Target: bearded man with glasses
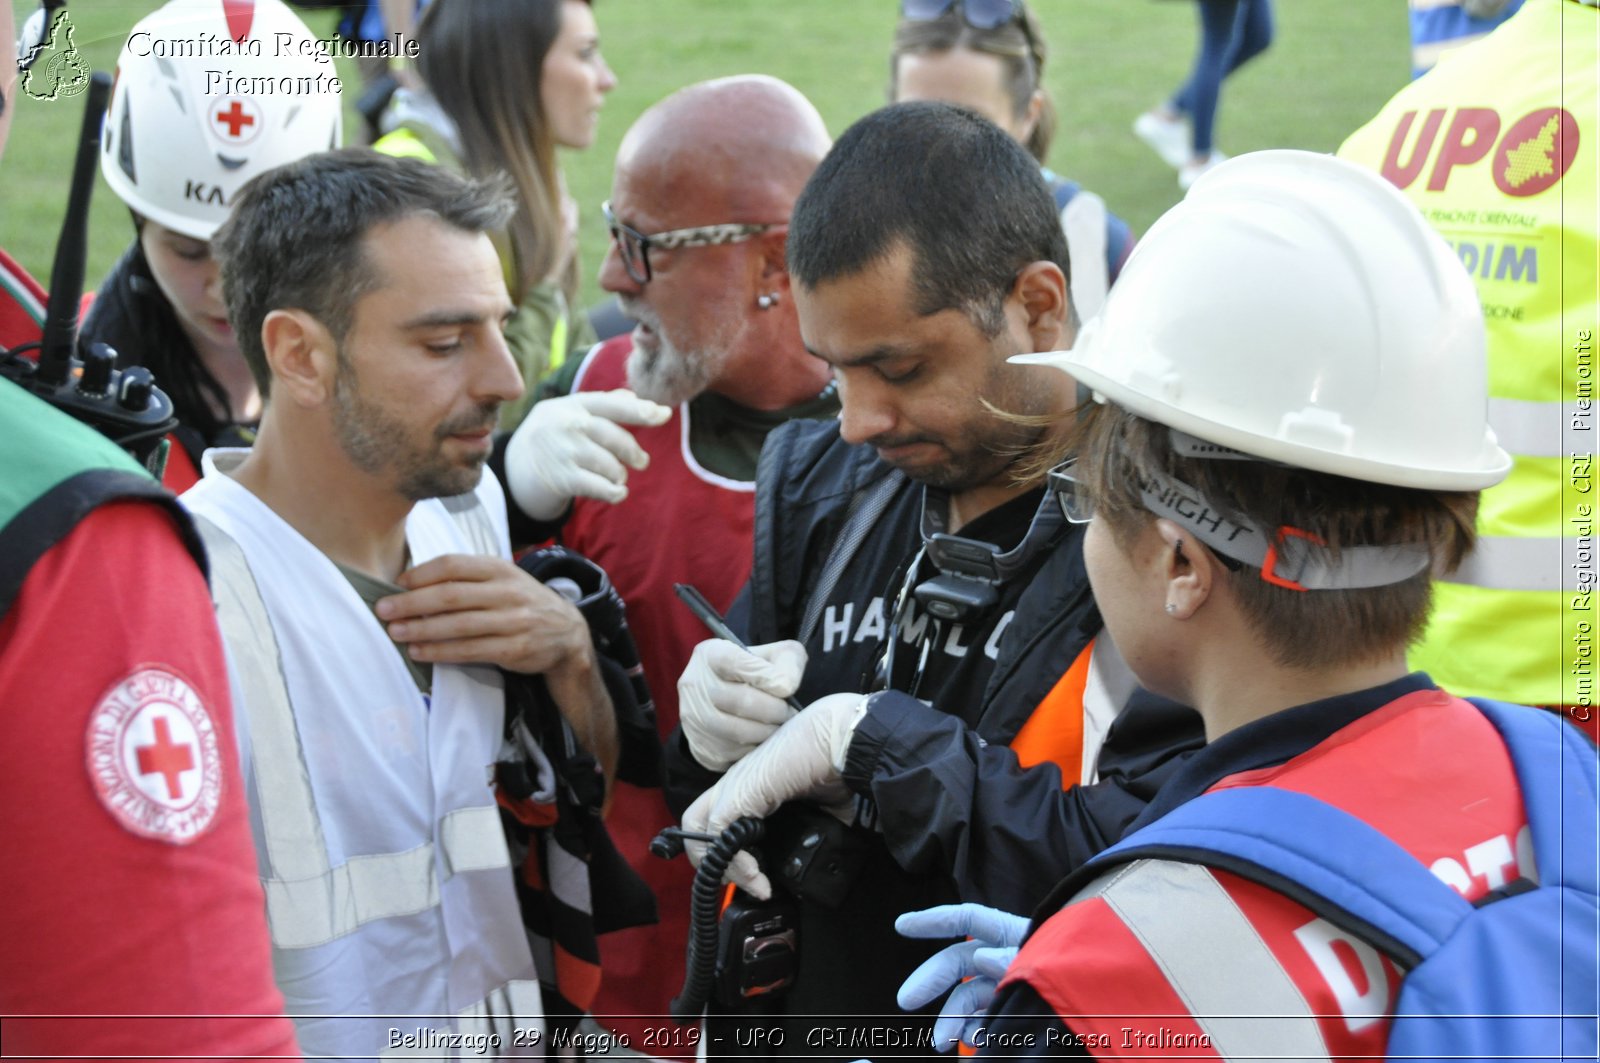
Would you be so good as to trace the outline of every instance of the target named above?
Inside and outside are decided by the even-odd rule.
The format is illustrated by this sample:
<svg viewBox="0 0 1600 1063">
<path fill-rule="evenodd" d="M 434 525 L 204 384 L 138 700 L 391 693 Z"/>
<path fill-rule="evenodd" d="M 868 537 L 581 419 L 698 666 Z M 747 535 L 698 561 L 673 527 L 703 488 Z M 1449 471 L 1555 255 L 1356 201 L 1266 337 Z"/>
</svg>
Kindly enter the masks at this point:
<svg viewBox="0 0 1600 1063">
<path fill-rule="evenodd" d="M 792 204 L 831 143 L 817 110 L 795 88 L 767 76 L 725 78 L 687 87 L 650 108 L 626 134 L 618 152 L 611 198 L 602 208 L 613 238 L 598 278 L 635 323 L 632 332 L 599 345 L 552 382 L 559 395 L 536 404 L 505 450 L 505 479 L 525 521 L 513 520 L 513 540 L 531 542 L 553 535 L 604 567 L 624 600 L 655 701 L 661 739 L 679 724 L 675 682 L 705 630 L 673 595 L 673 583 L 692 583 L 720 611 L 726 612 L 749 576 L 756 463 L 768 431 L 794 418 L 831 419 L 839 411 L 828 366 L 808 355 L 801 342 L 784 257 Z M 605 934 L 599 942 L 606 977 L 591 1011 L 611 1031 L 629 1036 L 633 1048 L 658 1057 L 694 1056 L 694 1040 L 663 1044 L 659 1032 L 676 984 L 661 972 L 678 968 L 686 947 L 692 869 L 684 861 L 664 862 L 648 855 L 650 838 L 677 819 L 664 802 L 657 763 L 653 774 L 622 772 L 607 821 L 619 850 L 655 891 L 660 924 Z"/>
</svg>

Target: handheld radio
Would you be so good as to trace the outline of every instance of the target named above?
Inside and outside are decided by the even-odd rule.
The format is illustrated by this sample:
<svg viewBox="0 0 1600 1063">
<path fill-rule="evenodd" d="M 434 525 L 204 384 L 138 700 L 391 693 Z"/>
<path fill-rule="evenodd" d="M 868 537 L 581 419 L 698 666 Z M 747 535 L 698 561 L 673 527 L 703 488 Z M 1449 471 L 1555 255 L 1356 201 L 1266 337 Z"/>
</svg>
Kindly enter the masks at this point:
<svg viewBox="0 0 1600 1063">
<path fill-rule="evenodd" d="M 177 423 L 170 398 L 155 385 L 153 374 L 143 367 L 115 368 L 116 352 L 104 343 L 79 345 L 78 312 L 86 266 L 88 212 L 100 143 L 101 122 L 111 90 L 111 78 L 101 71 L 92 75 L 72 176 L 67 210 L 55 253 L 41 341 L 0 353 L 0 375 L 107 436 L 156 474 L 164 457 L 163 438 Z M 24 352 L 37 349 L 37 360 L 24 357 Z"/>
</svg>

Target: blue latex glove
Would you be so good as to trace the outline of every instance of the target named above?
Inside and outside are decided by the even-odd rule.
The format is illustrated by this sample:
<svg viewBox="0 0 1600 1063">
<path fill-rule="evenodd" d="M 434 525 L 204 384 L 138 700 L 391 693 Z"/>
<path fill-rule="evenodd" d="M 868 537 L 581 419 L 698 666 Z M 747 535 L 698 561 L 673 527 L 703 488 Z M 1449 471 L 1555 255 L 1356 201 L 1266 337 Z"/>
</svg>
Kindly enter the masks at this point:
<svg viewBox="0 0 1600 1063">
<path fill-rule="evenodd" d="M 941 1052 L 953 1051 L 958 1041 L 970 1041 L 993 999 L 999 982 L 1016 954 L 1029 925 L 1029 919 L 976 904 L 964 903 L 902 914 L 896 921 L 896 930 L 905 937 L 929 939 L 970 937 L 933 955 L 908 976 L 898 991 L 897 1002 L 903 1009 L 914 1010 L 927 1004 L 953 988 L 934 1026 L 934 1046 Z"/>
</svg>

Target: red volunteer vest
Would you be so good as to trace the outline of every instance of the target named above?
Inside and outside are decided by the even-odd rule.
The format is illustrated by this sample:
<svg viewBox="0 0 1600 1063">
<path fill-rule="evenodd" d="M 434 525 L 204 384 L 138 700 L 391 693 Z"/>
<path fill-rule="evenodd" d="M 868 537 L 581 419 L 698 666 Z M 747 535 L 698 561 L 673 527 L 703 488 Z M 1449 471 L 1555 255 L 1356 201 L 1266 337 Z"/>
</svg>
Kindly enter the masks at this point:
<svg viewBox="0 0 1600 1063">
<path fill-rule="evenodd" d="M 0 250 L 0 347 L 8 350 L 29 343 L 37 343 L 41 337 L 41 323 L 45 315 L 46 293 L 36 280 L 4 252 Z"/>
<path fill-rule="evenodd" d="M 651 459 L 647 470 L 628 472 L 628 497 L 617 506 L 579 498 L 560 536 L 562 542 L 604 567 L 623 600 L 655 702 L 660 735 L 664 740 L 678 726 L 677 680 L 697 643 L 711 636 L 674 595 L 673 583 L 693 583 L 721 613 L 727 610 L 748 579 L 752 562 L 754 483 L 723 478 L 701 467 L 688 451 L 690 407 L 681 403 L 663 426 L 629 428 Z M 597 1015 L 664 1015 L 680 984 L 687 938 L 692 868 L 686 860 L 665 861 L 648 855 L 648 842 L 662 828 L 676 824 L 660 792 L 617 783 L 607 823 L 620 852 L 656 892 L 660 923 L 605 935 L 599 940 L 605 977 L 592 1011 Z M 627 386 L 625 367 L 632 340 L 624 334 L 592 349 L 574 380 L 574 391 L 603 391 Z M 675 1054 L 651 1039 L 664 1024 L 640 1019 L 601 1020 L 631 1038 L 631 1049 L 663 1058 Z"/>
<path fill-rule="evenodd" d="M 1303 997 L 1331 1058 L 1382 1058 L 1401 976 L 1387 958 L 1282 895 L 1224 871 L 1206 869 L 1249 926 L 1247 931 L 1218 943 L 1216 924 L 1198 927 L 1158 962 L 1112 900 L 1093 892 L 1056 913 L 1027 943 L 1008 972 L 1007 981 L 1025 981 L 1054 1009 L 1077 1040 L 1097 1058 L 1165 1056 L 1221 1058 L 1190 1013 L 1180 972 L 1205 968 L 1212 983 L 1225 985 L 1238 976 L 1236 960 L 1262 945 Z M 1308 793 L 1356 815 L 1395 840 L 1471 901 L 1523 874 L 1534 878 L 1526 818 L 1512 763 L 1492 724 L 1470 705 L 1439 690 L 1412 693 L 1361 719 L 1281 766 L 1229 776 L 1212 789 L 1266 785 Z M 1198 894 L 1162 898 L 1199 916 Z M 1227 1014 L 1250 1015 L 1260 1010 L 1241 996 Z"/>
</svg>

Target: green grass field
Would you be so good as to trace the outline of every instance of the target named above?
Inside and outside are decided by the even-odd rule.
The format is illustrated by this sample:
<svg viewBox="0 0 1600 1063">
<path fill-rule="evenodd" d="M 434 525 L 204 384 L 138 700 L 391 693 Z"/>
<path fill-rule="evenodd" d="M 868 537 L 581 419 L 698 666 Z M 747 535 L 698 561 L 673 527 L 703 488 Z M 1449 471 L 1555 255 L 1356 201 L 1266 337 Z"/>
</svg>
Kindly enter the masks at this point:
<svg viewBox="0 0 1600 1063">
<path fill-rule="evenodd" d="M 621 82 L 608 101 L 595 147 L 565 159 L 568 182 L 584 211 L 582 250 L 588 297 L 599 297 L 593 278 L 605 246 L 598 205 L 608 192 L 614 149 L 630 123 L 651 103 L 678 87 L 709 77 L 748 72 L 766 72 L 791 82 L 813 99 L 834 133 L 885 101 L 888 47 L 898 8 L 891 0 L 603 0 L 597 7 L 607 56 Z M 1096 191 L 1140 232 L 1179 197 L 1173 173 L 1128 132 L 1133 117 L 1169 92 L 1187 72 L 1197 35 L 1193 5 L 1159 0 L 1033 0 L 1053 50 L 1046 77 L 1061 116 L 1051 165 Z M 1275 7 L 1278 34 L 1272 49 L 1228 82 L 1218 123 L 1218 145 L 1230 153 L 1275 146 L 1331 151 L 1409 78 L 1406 6 L 1398 0 L 1351 0 L 1341 5 L 1282 0 Z M 46 279 L 66 196 L 66 186 L 82 97 L 61 103 L 20 99 L 0 184 L 0 244 L 38 276 Z M 76 45 L 95 69 L 112 70 L 122 41 L 139 17 L 160 5 L 154 0 L 72 0 Z M 96 191 L 88 275 L 91 285 L 104 275 L 132 234 L 127 212 L 101 180 Z M 323 13 L 311 23 L 320 36 L 331 31 L 332 19 Z M 348 100 L 355 96 L 354 71 L 345 69 Z M 16 0 L 19 18 L 30 9 L 26 0 Z"/>
</svg>

